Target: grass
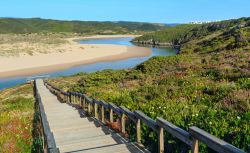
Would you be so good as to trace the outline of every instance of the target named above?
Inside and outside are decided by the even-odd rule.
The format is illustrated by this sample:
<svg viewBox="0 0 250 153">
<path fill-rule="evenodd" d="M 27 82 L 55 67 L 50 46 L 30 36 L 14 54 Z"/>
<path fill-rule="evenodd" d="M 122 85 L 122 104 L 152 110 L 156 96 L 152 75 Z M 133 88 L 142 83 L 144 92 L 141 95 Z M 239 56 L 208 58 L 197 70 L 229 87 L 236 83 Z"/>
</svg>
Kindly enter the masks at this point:
<svg viewBox="0 0 250 153">
<path fill-rule="evenodd" d="M 34 107 L 33 88 L 31 84 L 27 84 L 0 91 L 0 148 L 1 152 L 35 152 L 38 145 L 34 143 L 34 140 L 38 139 L 34 128 L 38 122 L 34 118 L 35 112 Z"/>
</svg>

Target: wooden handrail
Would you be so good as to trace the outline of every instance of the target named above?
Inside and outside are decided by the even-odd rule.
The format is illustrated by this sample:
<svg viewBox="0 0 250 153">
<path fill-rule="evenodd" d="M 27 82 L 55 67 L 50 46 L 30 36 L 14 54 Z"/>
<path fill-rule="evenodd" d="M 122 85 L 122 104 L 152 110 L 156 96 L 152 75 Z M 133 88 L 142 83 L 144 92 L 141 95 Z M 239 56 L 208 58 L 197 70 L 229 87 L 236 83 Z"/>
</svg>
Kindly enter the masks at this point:
<svg viewBox="0 0 250 153">
<path fill-rule="evenodd" d="M 135 114 L 128 109 L 123 106 L 120 106 L 122 113 L 126 114 L 127 117 L 133 121 L 136 122 L 136 118 Z"/>
<path fill-rule="evenodd" d="M 155 121 L 149 117 L 142 112 L 138 110 L 133 112 L 123 106 L 119 107 L 112 103 L 108 103 L 102 100 L 94 100 L 90 98 L 84 94 L 73 92 L 65 92 L 55 87 L 49 83 L 45 81 L 45 86 L 49 86 L 58 92 L 60 92 L 69 97 L 72 95 L 75 96 L 79 96 L 83 98 L 88 105 L 88 113 L 91 113 L 91 107 L 95 106 L 95 112 L 98 113 L 96 108 L 100 105 L 102 109 L 101 110 L 102 122 L 104 122 L 104 109 L 109 109 L 110 113 L 110 122 L 113 123 L 113 112 L 116 113 L 121 120 L 121 133 L 125 133 L 125 115 L 136 124 L 136 131 L 137 143 L 140 144 L 141 140 L 141 132 L 140 130 L 141 126 L 141 122 L 143 122 L 149 127 L 155 131 L 158 135 L 158 152 L 163 153 L 164 151 L 164 130 L 170 134 L 184 143 L 191 147 L 192 153 L 199 153 L 199 147 L 198 142 L 200 141 L 202 142 L 212 149 L 218 152 L 233 153 L 244 153 L 244 151 L 216 137 L 211 135 L 208 133 L 197 127 L 190 127 L 188 132 L 163 119 L 158 117 Z M 97 113 L 95 116 L 98 119 Z"/>
<path fill-rule="evenodd" d="M 108 102 L 107 104 L 106 102 L 102 100 L 100 101 L 102 106 L 105 106 L 103 107 L 107 109 L 108 108 L 109 108 Z"/>
<path fill-rule="evenodd" d="M 117 115 L 121 116 L 122 115 L 121 111 L 119 107 L 112 103 L 109 103 L 109 108 L 113 110 Z"/>
<path fill-rule="evenodd" d="M 214 136 L 199 128 L 194 126 L 193 126 L 189 128 L 189 131 L 192 137 L 202 142 L 215 151 L 219 152 L 232 153 L 243 153 L 245 152 L 228 143 Z"/>
<path fill-rule="evenodd" d="M 155 131 L 159 130 L 158 129 L 158 127 L 155 120 L 152 119 L 140 111 L 136 110 L 135 112 L 134 110 L 134 113 L 137 119 L 141 119 L 145 124 Z"/>
<path fill-rule="evenodd" d="M 161 118 L 157 118 L 156 121 L 156 122 L 158 126 L 163 128 L 169 133 L 173 136 L 180 140 L 186 144 L 190 146 L 192 146 L 192 140 L 190 134 L 186 131 L 182 129 L 167 121 Z"/>
</svg>

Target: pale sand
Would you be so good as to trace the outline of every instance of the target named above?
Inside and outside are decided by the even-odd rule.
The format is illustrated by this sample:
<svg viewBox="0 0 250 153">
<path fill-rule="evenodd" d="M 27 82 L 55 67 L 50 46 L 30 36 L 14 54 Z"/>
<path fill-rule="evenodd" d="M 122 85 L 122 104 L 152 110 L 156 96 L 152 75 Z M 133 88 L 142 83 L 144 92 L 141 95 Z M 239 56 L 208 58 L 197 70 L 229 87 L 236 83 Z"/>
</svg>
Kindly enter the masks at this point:
<svg viewBox="0 0 250 153">
<path fill-rule="evenodd" d="M 151 50 L 149 48 L 139 47 L 135 47 L 116 45 L 79 44 L 73 40 L 79 39 L 91 39 L 112 38 L 129 37 L 133 36 L 125 36 L 119 35 L 121 36 L 95 36 L 80 38 L 71 38 L 67 39 L 69 43 L 58 46 L 58 48 L 62 48 L 67 51 L 61 53 L 57 52 L 47 54 L 43 54 L 39 53 L 32 56 L 28 55 L 24 55 L 19 57 L 0 57 L 0 78 L 7 77 L 32 75 L 42 73 L 65 69 L 70 67 L 79 65 L 105 61 L 111 61 L 125 59 L 135 57 L 139 57 L 148 56 L 151 54 Z"/>
</svg>

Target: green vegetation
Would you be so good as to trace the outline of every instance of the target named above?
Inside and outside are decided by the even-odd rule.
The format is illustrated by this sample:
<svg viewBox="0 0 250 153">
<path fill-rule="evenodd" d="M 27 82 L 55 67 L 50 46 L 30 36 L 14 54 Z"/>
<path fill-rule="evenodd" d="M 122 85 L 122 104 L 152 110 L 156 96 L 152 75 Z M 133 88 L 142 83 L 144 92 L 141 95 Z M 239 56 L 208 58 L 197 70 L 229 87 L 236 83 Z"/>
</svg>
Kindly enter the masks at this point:
<svg viewBox="0 0 250 153">
<path fill-rule="evenodd" d="M 194 125 L 242 149 L 247 150 L 247 145 L 250 144 L 250 129 L 249 125 L 250 117 L 250 50 L 250 29 L 249 18 L 244 18 L 237 20 L 226 21 L 202 25 L 191 25 L 196 27 L 190 31 L 189 25 L 183 25 L 172 28 L 185 27 L 185 30 L 176 30 L 181 32 L 173 36 L 174 38 L 183 37 L 180 42 L 181 48 L 179 55 L 171 57 L 155 57 L 139 65 L 133 69 L 127 70 L 107 70 L 88 74 L 86 73 L 81 73 L 74 76 L 49 79 L 52 83 L 66 91 L 71 90 L 85 93 L 93 98 L 102 99 L 106 101 L 125 106 L 131 110 L 141 110 L 152 118 L 161 117 L 186 130 L 191 126 Z M 151 147 L 157 144 L 157 136 L 143 125 L 143 143 Z M 180 145 L 184 145 L 167 135 L 165 141 L 170 152 L 180 152 Z M 202 152 L 210 152 L 210 150 L 201 145 Z M 161 40 L 171 40 L 170 36 Z M 156 32 L 156 37 L 161 32 Z"/>
<path fill-rule="evenodd" d="M 250 22 L 250 18 L 240 18 L 242 19 L 232 20 L 227 20 L 225 21 L 212 23 L 204 24 L 198 25 L 200 24 L 190 24 L 178 25 L 174 27 L 169 27 L 163 30 L 151 33 L 149 33 L 135 39 L 134 41 L 137 42 L 143 42 L 153 40 L 157 42 L 166 43 L 170 43 L 173 45 L 181 45 L 194 39 L 203 39 L 203 38 L 208 36 L 215 37 L 220 34 L 224 32 L 225 32 L 225 36 L 227 33 L 232 36 L 232 31 L 236 30 L 245 26 L 249 26 Z"/>
<path fill-rule="evenodd" d="M 118 34 L 137 33 L 153 31 L 159 30 L 165 28 L 165 25 L 161 24 L 144 23 L 136 22 L 107 22 L 85 21 L 67 21 L 51 20 L 36 18 L 29 19 L 11 18 L 0 18 L 0 33 L 14 33 L 18 34 L 23 33 L 29 33 L 52 32 L 64 32 L 73 33 L 96 34 Z"/>
<path fill-rule="evenodd" d="M 1 152 L 36 152 L 42 144 L 38 135 L 38 121 L 35 117 L 34 105 L 33 90 L 32 85 L 24 85 L 0 91 L 0 148 Z"/>
<path fill-rule="evenodd" d="M 162 42 L 175 43 L 179 43 L 179 38 L 183 38 L 184 37 L 186 33 L 190 31 L 196 27 L 200 26 L 199 25 L 185 24 L 183 25 L 178 25 L 173 27 L 169 27 L 163 30 L 152 33 L 149 33 L 144 35 L 140 37 L 135 38 L 134 40 L 135 42 L 140 41 L 148 41 L 153 40 L 157 42 Z"/>
</svg>

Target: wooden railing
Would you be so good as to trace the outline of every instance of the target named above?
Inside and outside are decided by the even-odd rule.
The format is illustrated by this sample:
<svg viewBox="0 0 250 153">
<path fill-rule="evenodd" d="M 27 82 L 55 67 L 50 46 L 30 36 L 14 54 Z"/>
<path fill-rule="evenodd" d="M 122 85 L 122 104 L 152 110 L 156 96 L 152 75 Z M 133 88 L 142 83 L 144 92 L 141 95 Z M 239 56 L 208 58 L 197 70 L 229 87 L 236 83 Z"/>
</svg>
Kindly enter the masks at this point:
<svg viewBox="0 0 250 153">
<path fill-rule="evenodd" d="M 62 102 L 73 103 L 77 103 L 84 109 L 86 109 L 86 112 L 91 115 L 98 119 L 105 124 L 105 109 L 109 111 L 109 122 L 112 123 L 114 122 L 114 113 L 118 116 L 117 120 L 121 125 L 119 130 L 122 134 L 126 134 L 126 123 L 125 121 L 126 117 L 135 123 L 136 127 L 136 141 L 139 146 L 141 146 L 141 124 L 142 122 L 158 134 L 158 152 L 163 153 L 164 151 L 164 131 L 165 131 L 181 141 L 187 145 L 190 146 L 192 153 L 199 153 L 199 142 L 203 143 L 213 150 L 217 152 L 230 153 L 244 153 L 244 151 L 208 133 L 197 127 L 193 126 L 189 128 L 189 131 L 186 131 L 163 119 L 158 117 L 155 121 L 149 117 L 142 112 L 138 110 L 133 112 L 122 106 L 119 107 L 114 104 L 110 103 L 106 103 L 105 101 L 92 99 L 83 94 L 75 92 L 65 92 L 58 88 L 52 85 L 46 81 L 43 81 L 49 90 L 53 93 L 58 96 L 58 99 Z"/>
<path fill-rule="evenodd" d="M 36 82 L 35 80 L 34 83 L 34 89 L 35 99 L 39 109 L 39 120 L 41 125 L 40 134 L 42 136 L 43 142 L 43 149 L 45 153 L 59 153 L 59 149 L 56 146 L 55 140 L 52 132 L 51 131 L 47 118 L 45 113 L 43 104 L 42 103 L 41 97 L 37 89 Z"/>
</svg>

